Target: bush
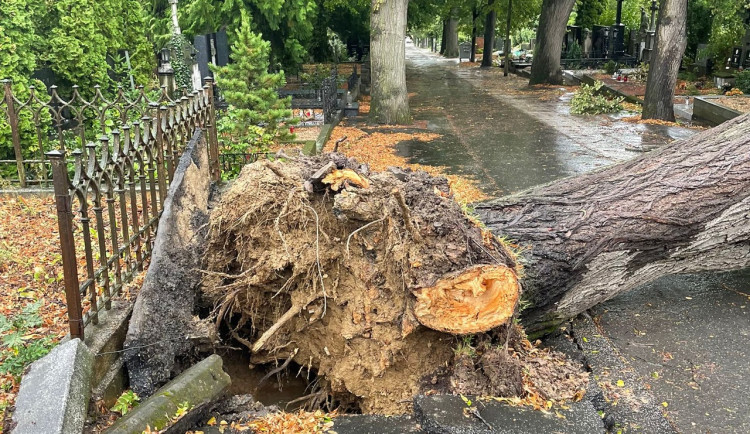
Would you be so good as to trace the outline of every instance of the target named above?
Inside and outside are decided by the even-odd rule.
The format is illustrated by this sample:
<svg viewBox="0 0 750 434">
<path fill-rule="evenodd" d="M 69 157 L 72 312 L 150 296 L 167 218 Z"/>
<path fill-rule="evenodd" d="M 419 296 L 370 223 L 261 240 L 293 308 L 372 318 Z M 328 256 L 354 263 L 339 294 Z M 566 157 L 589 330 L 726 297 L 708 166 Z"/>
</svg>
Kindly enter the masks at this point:
<svg viewBox="0 0 750 434">
<path fill-rule="evenodd" d="M 623 97 L 610 99 L 599 93 L 604 83 L 598 81 L 591 85 L 582 85 L 574 95 L 571 101 L 571 112 L 575 114 L 597 114 L 619 112 L 622 108 Z"/>
<path fill-rule="evenodd" d="M 618 68 L 618 63 L 613 60 L 610 60 L 604 64 L 604 69 L 607 74 L 614 74 L 615 72 Z"/>
<path fill-rule="evenodd" d="M 736 74 L 735 87 L 742 91 L 745 94 L 750 94 L 750 69 L 739 72 Z"/>
</svg>

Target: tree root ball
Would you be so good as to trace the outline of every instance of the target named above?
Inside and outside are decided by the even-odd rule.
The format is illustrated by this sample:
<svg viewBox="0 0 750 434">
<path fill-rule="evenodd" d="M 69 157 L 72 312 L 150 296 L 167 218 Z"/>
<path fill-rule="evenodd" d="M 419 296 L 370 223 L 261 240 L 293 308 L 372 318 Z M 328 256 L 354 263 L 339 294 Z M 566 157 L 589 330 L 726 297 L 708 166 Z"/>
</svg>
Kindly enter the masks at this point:
<svg viewBox="0 0 750 434">
<path fill-rule="evenodd" d="M 452 198 L 447 180 L 423 173 L 393 169 L 380 173 L 369 173 L 367 167 L 336 153 L 322 156 L 259 162 L 247 166 L 224 194 L 211 215 L 209 245 L 205 259 L 203 297 L 214 305 L 217 322 L 226 321 L 233 337 L 253 351 L 253 362 L 292 360 L 320 377 L 319 385 L 327 388 L 339 403 L 356 405 L 362 412 L 397 413 L 407 410 L 411 397 L 424 389 L 424 379 L 453 364 L 457 335 L 483 332 L 508 325 L 516 308 L 520 289 L 515 258 L 502 242 L 477 225 Z"/>
</svg>

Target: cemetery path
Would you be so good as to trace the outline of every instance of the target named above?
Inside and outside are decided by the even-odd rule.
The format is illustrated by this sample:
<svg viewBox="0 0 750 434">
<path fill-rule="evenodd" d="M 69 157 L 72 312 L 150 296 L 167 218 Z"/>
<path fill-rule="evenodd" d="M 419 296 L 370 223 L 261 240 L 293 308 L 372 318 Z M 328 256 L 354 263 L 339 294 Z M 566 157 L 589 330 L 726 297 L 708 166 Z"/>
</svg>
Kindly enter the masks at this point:
<svg viewBox="0 0 750 434">
<path fill-rule="evenodd" d="M 449 60 L 407 44 L 407 83 L 413 116 L 416 124 L 425 124 L 428 130 L 442 134 L 443 138 L 431 142 L 409 141 L 398 144 L 398 153 L 413 162 L 429 165 L 447 166 L 452 173 L 475 176 L 486 193 L 493 195 L 509 194 L 563 177 L 580 174 L 637 156 L 645 149 L 690 135 L 695 131 L 683 128 L 625 123 L 607 116 L 571 116 L 568 107 L 569 92 L 555 89 L 550 92 L 523 91 L 526 80 L 515 76 L 503 77 L 498 68 L 487 69 L 459 67 L 455 60 Z"/>
<path fill-rule="evenodd" d="M 604 415 L 610 432 L 670 432 L 693 433 L 718 432 L 750 432 L 750 348 L 750 270 L 735 272 L 666 277 L 602 304 L 569 325 L 562 336 L 548 340 L 548 344 L 582 359 L 591 370 L 595 382 L 587 396 Z M 488 70 L 463 66 L 407 44 L 407 82 L 415 123 L 443 136 L 431 142 L 407 141 L 397 145 L 398 153 L 414 163 L 447 166 L 447 172 L 475 177 L 484 191 L 492 195 L 509 194 L 563 177 L 575 175 L 637 156 L 652 147 L 693 134 L 695 130 L 657 125 L 629 124 L 611 116 L 571 116 L 568 109 L 569 89 L 542 91 L 522 91 L 526 79 L 503 76 L 497 67 Z"/>
</svg>

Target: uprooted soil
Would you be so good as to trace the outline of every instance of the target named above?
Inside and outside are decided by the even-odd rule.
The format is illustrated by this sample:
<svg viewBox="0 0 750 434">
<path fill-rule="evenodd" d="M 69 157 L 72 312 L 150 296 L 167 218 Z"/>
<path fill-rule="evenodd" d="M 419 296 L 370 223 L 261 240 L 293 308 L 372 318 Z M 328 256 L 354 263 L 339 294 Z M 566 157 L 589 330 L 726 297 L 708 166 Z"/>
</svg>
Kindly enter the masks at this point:
<svg viewBox="0 0 750 434">
<path fill-rule="evenodd" d="M 534 403 L 580 397 L 587 377 L 560 355 L 535 349 L 512 322 L 487 333 L 461 337 L 426 328 L 415 317 L 416 293 L 461 272 L 485 265 L 506 267 L 513 275 L 520 272 L 514 252 L 465 214 L 452 197 L 447 179 L 433 177 L 426 173 L 393 169 L 371 174 L 366 166 L 338 154 L 315 157 L 259 162 L 246 166 L 212 213 L 203 292 L 204 298 L 213 304 L 217 322 L 228 325 L 230 336 L 253 352 L 252 363 L 275 362 L 285 367 L 290 360 L 318 378 L 310 400 L 331 399 L 344 408 L 355 408 L 367 413 L 398 413 L 406 411 L 413 396 L 431 389 L 455 393 L 531 398 Z M 327 165 L 345 178 L 312 176 Z"/>
</svg>

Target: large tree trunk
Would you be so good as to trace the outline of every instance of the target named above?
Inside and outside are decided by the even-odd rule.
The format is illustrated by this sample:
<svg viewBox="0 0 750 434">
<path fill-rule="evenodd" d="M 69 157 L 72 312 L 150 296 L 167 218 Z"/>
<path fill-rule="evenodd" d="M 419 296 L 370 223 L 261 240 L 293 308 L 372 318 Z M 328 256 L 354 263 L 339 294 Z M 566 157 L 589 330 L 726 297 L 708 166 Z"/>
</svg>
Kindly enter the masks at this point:
<svg viewBox="0 0 750 434">
<path fill-rule="evenodd" d="M 750 266 L 750 115 L 745 115 L 685 140 L 674 143 L 630 161 L 590 174 L 562 180 L 513 196 L 481 204 L 476 207 L 480 217 L 495 233 L 517 241 L 525 250 L 524 298 L 533 306 L 522 312 L 522 318 L 531 333 L 541 333 L 601 302 L 668 274 L 737 269 Z"/>
<path fill-rule="evenodd" d="M 443 20 L 442 23 L 442 33 L 440 43 L 440 49 L 439 53 L 442 55 L 445 55 L 447 36 L 447 20 Z"/>
<path fill-rule="evenodd" d="M 504 48 L 504 75 L 506 78 L 509 74 L 510 62 L 510 56 L 512 48 L 511 44 L 510 33 L 512 13 L 512 0 L 508 0 L 508 7 L 506 25 L 506 30 Z"/>
<path fill-rule="evenodd" d="M 459 56 L 458 39 L 458 8 L 451 8 L 450 16 L 447 21 L 446 34 L 446 47 L 444 55 L 447 58 L 456 58 Z"/>
<path fill-rule="evenodd" d="M 687 43 L 686 27 L 687 11 L 687 0 L 662 0 L 657 25 L 654 56 L 650 64 L 642 115 L 642 119 L 657 119 L 669 121 L 675 121 L 673 101 L 679 68 Z"/>
<path fill-rule="evenodd" d="M 575 4 L 575 0 L 543 0 L 542 9 L 536 39 L 537 43 L 534 54 L 529 85 L 546 83 L 551 84 L 562 84 L 562 76 L 560 68 L 560 62 L 563 39 L 565 34 L 567 22 Z"/>
<path fill-rule="evenodd" d="M 479 15 L 478 9 L 475 5 L 472 11 L 472 33 L 470 58 L 470 62 L 473 63 L 476 61 L 476 53 L 477 31 L 477 19 Z"/>
<path fill-rule="evenodd" d="M 496 0 L 488 0 L 488 7 L 489 10 L 486 16 L 484 34 L 484 42 L 482 63 L 481 67 L 492 67 L 492 54 L 494 50 L 495 27 L 496 19 L 496 12 L 493 6 Z"/>
<path fill-rule="evenodd" d="M 409 122 L 410 118 L 405 73 L 405 37 L 408 0 L 372 0 L 371 27 L 371 114 L 376 122 L 388 124 L 404 124 Z"/>
</svg>

